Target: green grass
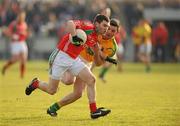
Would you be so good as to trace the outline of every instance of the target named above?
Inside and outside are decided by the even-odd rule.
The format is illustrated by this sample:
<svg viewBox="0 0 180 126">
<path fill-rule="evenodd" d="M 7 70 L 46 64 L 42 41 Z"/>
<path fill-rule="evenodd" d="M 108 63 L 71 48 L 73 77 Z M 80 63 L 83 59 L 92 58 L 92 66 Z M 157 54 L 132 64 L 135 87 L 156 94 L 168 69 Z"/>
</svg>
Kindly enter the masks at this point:
<svg viewBox="0 0 180 126">
<path fill-rule="evenodd" d="M 47 63 L 42 61 L 37 62 L 28 62 L 28 71 L 25 78 L 22 80 L 19 78 L 18 65 L 12 66 L 4 77 L 0 75 L 0 126 L 179 126 L 180 124 L 180 64 L 152 64 L 152 73 L 145 73 L 143 64 L 124 64 L 124 71 L 120 73 L 116 71 L 115 67 L 112 68 L 107 75 L 107 83 L 103 84 L 97 77 L 97 104 L 100 106 L 104 106 L 111 109 L 112 113 L 105 117 L 95 120 L 91 120 L 89 116 L 88 100 L 85 92 L 82 98 L 74 103 L 63 108 L 58 113 L 58 118 L 52 118 L 46 114 L 46 109 L 53 103 L 61 98 L 72 90 L 72 86 L 67 86 L 60 84 L 57 94 L 53 96 L 46 94 L 38 90 L 30 96 L 25 96 L 24 91 L 25 87 L 33 77 L 38 76 L 41 80 L 48 81 Z M 95 69 L 95 74 L 98 75 L 99 68 Z M 4 62 L 0 62 L 0 67 L 1 67 Z"/>
</svg>

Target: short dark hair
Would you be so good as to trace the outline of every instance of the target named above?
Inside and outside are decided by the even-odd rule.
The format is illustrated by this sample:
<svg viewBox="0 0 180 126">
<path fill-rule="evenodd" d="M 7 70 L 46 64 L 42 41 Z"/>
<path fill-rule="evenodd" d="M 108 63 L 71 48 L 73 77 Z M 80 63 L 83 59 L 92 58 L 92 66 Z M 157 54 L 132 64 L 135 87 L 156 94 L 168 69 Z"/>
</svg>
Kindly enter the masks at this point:
<svg viewBox="0 0 180 126">
<path fill-rule="evenodd" d="M 117 27 L 118 29 L 120 26 L 120 21 L 118 19 L 112 18 L 110 21 L 110 25 L 113 26 Z"/>
<path fill-rule="evenodd" d="M 105 20 L 107 22 L 109 22 L 109 18 L 106 16 L 101 14 L 97 14 L 94 19 L 94 24 L 96 22 L 100 23 Z"/>
</svg>

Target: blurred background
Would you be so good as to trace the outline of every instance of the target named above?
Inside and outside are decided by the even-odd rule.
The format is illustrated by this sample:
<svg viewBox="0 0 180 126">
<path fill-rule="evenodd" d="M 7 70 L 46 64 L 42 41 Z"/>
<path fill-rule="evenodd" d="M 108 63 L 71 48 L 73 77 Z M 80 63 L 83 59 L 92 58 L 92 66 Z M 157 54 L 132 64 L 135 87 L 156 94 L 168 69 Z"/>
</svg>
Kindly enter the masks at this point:
<svg viewBox="0 0 180 126">
<path fill-rule="evenodd" d="M 100 12 L 105 8 L 109 7 L 112 12 L 112 17 L 118 18 L 121 22 L 122 27 L 126 33 L 126 37 L 121 40 L 125 48 L 124 59 L 126 61 L 133 62 L 137 62 L 136 55 L 136 43 L 133 37 L 133 30 L 141 19 L 145 19 L 147 23 L 151 26 L 152 32 L 151 36 L 153 45 L 152 58 L 152 62 L 180 62 L 180 0 L 0 0 L 0 59 L 6 60 L 10 55 L 9 46 L 10 42 L 2 33 L 3 29 L 9 25 L 16 17 L 20 10 L 25 10 L 27 15 L 26 20 L 30 33 L 27 41 L 29 52 L 28 56 L 29 60 L 42 59 L 48 59 L 51 52 L 56 46 L 57 43 L 64 33 L 65 26 L 65 22 L 69 19 L 81 19 L 88 20 L 92 21 L 95 15 Z M 157 44 L 154 38 L 155 38 L 157 34 L 153 34 L 158 28 L 158 24 L 163 24 L 166 30 L 166 34 L 161 35 L 163 39 L 162 44 Z M 159 49 L 158 46 L 163 46 L 163 49 Z"/>
</svg>

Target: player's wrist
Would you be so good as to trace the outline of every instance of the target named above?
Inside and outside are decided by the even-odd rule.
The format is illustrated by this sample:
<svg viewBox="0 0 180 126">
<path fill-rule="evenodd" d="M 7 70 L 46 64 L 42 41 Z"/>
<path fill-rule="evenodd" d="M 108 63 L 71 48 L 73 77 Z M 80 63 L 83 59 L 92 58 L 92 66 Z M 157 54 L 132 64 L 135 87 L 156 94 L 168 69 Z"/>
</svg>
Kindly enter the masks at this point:
<svg viewBox="0 0 180 126">
<path fill-rule="evenodd" d="M 117 60 L 112 58 L 108 56 L 105 58 L 105 61 L 112 63 L 116 65 L 117 65 Z"/>
<path fill-rule="evenodd" d="M 12 37 L 13 40 L 18 40 L 19 39 L 19 35 L 17 34 L 13 34 Z"/>
<path fill-rule="evenodd" d="M 76 40 L 78 36 L 77 35 L 73 35 L 72 38 L 74 40 Z"/>
<path fill-rule="evenodd" d="M 81 44 L 83 41 L 83 40 L 76 35 L 74 36 L 72 36 L 72 38 L 73 42 Z"/>
</svg>

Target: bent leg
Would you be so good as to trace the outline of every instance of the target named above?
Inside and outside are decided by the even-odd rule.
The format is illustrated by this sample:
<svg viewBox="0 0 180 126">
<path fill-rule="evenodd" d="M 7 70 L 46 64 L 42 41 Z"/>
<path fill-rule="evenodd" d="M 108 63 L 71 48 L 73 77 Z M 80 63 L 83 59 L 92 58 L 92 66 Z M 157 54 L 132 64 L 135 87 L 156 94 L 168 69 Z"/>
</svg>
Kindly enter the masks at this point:
<svg viewBox="0 0 180 126">
<path fill-rule="evenodd" d="M 89 103 L 95 103 L 96 99 L 96 91 L 95 82 L 95 78 L 91 71 L 86 67 L 85 68 L 81 70 L 77 77 L 84 81 L 87 85 L 87 93 L 89 101 Z"/>
<path fill-rule="evenodd" d="M 2 70 L 2 74 L 5 75 L 5 73 L 8 68 L 19 60 L 19 55 L 17 54 L 13 54 L 12 56 L 6 63 L 3 67 Z"/>
<path fill-rule="evenodd" d="M 106 82 L 105 78 L 104 78 L 109 69 L 112 65 L 111 63 L 105 62 L 103 65 L 102 69 L 101 67 L 101 73 L 100 71 L 99 78 L 104 82 Z"/>
<path fill-rule="evenodd" d="M 39 89 L 47 93 L 52 95 L 56 93 L 58 87 L 59 81 L 60 80 L 55 80 L 51 78 L 49 78 L 49 83 L 43 82 L 39 80 L 36 78 L 34 78 L 28 86 L 27 86 L 25 91 L 26 95 L 30 95 L 35 89 Z"/>
<path fill-rule="evenodd" d="M 70 93 L 63 98 L 58 102 L 58 105 L 61 107 L 69 104 L 74 102 L 79 99 L 82 95 L 83 92 L 85 88 L 85 84 L 80 78 L 76 78 L 73 89 L 73 92 Z"/>
<path fill-rule="evenodd" d="M 38 89 L 39 89 L 51 95 L 54 95 L 57 91 L 59 83 L 59 80 L 54 80 L 56 79 L 49 78 L 49 82 L 48 83 L 40 81 L 39 80 Z"/>
<path fill-rule="evenodd" d="M 21 52 L 20 55 L 20 75 L 22 79 L 24 76 L 24 75 L 26 68 L 27 57 L 27 53 L 25 52 Z"/>
<path fill-rule="evenodd" d="M 77 78 L 74 85 L 74 89 L 73 92 L 67 95 L 58 102 L 55 103 L 48 108 L 47 113 L 52 116 L 57 116 L 56 110 L 57 111 L 62 107 L 71 103 L 72 103 L 78 99 L 82 96 L 82 93 L 85 87 L 85 85 L 83 81 L 78 78 Z"/>
</svg>

